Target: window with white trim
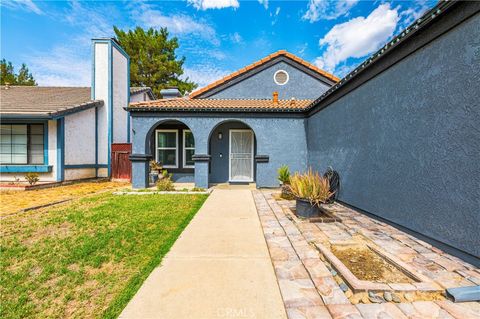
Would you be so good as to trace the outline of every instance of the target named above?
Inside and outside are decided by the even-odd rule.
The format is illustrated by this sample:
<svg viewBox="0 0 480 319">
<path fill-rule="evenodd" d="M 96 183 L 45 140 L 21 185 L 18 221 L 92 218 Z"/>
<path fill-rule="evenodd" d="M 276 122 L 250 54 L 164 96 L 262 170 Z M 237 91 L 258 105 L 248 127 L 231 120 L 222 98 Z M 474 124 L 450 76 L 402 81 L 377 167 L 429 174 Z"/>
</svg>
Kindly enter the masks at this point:
<svg viewBox="0 0 480 319">
<path fill-rule="evenodd" d="M 1 124 L 0 133 L 1 142 L 0 159 L 0 163 L 4 165 L 23 165 L 32 164 L 39 165 L 46 164 L 44 161 L 44 137 L 45 131 L 44 124 Z"/>
<path fill-rule="evenodd" d="M 274 82 L 278 85 L 285 85 L 289 80 L 289 74 L 284 70 L 279 70 L 275 72 L 274 77 Z"/>
<path fill-rule="evenodd" d="M 192 158 L 194 154 L 195 147 L 194 138 L 192 132 L 189 130 L 183 130 L 183 167 L 186 168 L 193 168 L 194 166 L 194 162 Z"/>
<path fill-rule="evenodd" d="M 178 168 L 178 130 L 158 129 L 160 130 L 156 130 L 156 161 L 163 165 L 164 168 Z"/>
</svg>

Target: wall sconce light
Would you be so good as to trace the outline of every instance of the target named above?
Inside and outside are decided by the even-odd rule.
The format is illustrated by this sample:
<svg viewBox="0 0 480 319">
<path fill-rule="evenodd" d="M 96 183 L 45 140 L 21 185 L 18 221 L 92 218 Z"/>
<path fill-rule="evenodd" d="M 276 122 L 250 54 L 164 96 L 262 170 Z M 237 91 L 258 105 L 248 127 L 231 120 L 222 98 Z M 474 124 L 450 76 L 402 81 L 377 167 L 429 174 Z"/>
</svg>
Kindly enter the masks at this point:
<svg viewBox="0 0 480 319">
<path fill-rule="evenodd" d="M 220 133 L 219 131 L 218 135 L 218 139 L 221 140 L 223 136 L 221 131 Z"/>
</svg>

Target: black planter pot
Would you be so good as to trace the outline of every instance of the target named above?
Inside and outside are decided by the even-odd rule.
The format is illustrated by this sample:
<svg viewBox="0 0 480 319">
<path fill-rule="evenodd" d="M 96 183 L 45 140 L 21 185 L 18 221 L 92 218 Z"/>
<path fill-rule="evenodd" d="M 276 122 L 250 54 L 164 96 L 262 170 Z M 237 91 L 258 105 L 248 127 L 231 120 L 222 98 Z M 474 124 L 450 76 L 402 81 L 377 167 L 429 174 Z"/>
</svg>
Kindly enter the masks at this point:
<svg viewBox="0 0 480 319">
<path fill-rule="evenodd" d="M 296 198 L 296 215 L 299 217 L 306 218 L 317 217 L 321 215 L 322 214 L 320 210 L 319 209 L 318 205 L 312 205 L 308 200 L 300 199 Z"/>
</svg>

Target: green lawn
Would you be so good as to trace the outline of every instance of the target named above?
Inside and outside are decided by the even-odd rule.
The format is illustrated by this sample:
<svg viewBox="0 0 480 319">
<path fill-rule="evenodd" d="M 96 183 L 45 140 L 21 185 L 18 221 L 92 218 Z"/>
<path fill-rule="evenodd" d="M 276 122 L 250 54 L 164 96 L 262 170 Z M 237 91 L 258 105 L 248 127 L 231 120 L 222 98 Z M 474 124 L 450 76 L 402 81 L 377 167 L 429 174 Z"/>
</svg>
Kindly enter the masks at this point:
<svg viewBox="0 0 480 319">
<path fill-rule="evenodd" d="M 28 212 L 1 220 L 1 241 L 0 268 L 1 318 L 90 318 L 94 317 L 113 318 L 119 314 L 152 270 L 161 260 L 206 199 L 208 195 L 167 195 L 115 196 L 108 193 L 80 200 L 65 206 Z"/>
</svg>

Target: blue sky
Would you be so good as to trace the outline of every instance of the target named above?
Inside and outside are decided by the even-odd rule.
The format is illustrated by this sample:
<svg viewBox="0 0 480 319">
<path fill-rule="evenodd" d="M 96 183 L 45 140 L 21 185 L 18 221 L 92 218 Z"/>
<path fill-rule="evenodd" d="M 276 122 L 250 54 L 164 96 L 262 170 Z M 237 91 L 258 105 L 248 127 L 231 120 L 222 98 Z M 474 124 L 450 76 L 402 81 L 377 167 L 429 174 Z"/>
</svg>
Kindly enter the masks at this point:
<svg viewBox="0 0 480 319">
<path fill-rule="evenodd" d="M 123 29 L 142 27 L 167 27 L 172 35 L 178 37 L 180 45 L 177 55 L 186 57 L 185 74 L 202 86 L 211 82 L 280 49 L 284 49 L 338 76 L 344 75 L 425 11 L 435 5 L 435 0 L 409 1 L 363 1 L 353 0 L 331 1 L 324 0 L 292 1 L 254 0 L 249 1 L 229 0 L 143 1 L 65 1 L 1 0 L 1 57 L 11 61 L 17 67 L 23 62 L 27 64 L 40 85 L 67 86 L 90 86 L 90 38 L 113 36 L 113 25 Z"/>
</svg>

